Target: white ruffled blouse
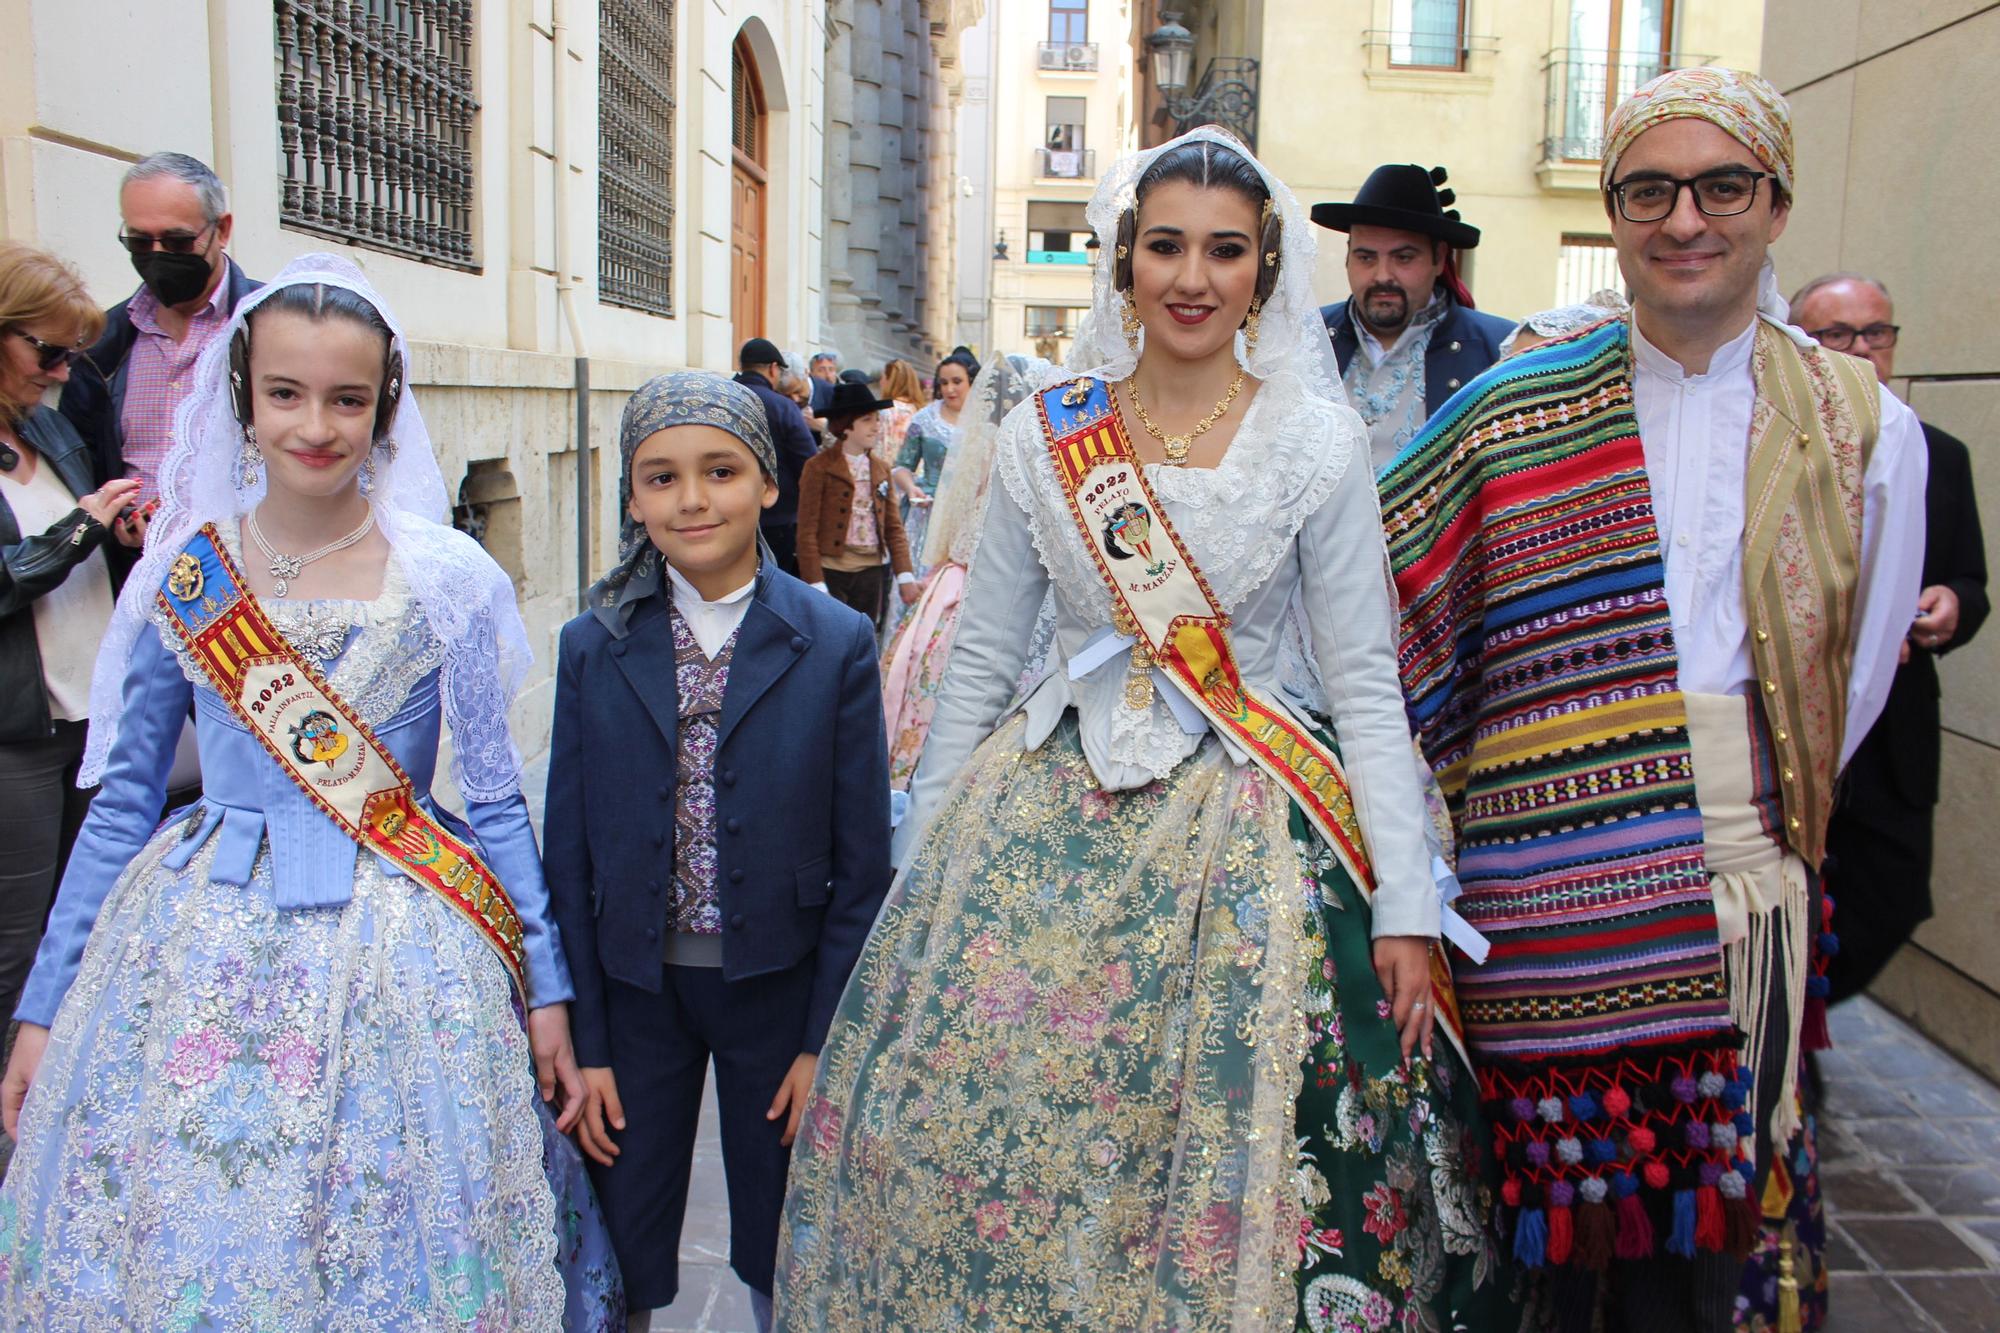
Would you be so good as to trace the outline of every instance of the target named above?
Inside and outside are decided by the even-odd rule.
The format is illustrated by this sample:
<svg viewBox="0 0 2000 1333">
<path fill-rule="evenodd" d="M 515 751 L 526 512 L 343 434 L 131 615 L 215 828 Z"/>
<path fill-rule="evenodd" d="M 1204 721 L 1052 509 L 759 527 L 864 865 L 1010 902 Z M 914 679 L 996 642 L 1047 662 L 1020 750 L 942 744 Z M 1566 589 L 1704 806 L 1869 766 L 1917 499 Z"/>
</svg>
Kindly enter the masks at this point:
<svg viewBox="0 0 2000 1333">
<path fill-rule="evenodd" d="M 1231 641 L 1247 683 L 1282 706 L 1285 686 L 1301 674 L 1287 660 L 1302 623 L 1306 648 L 1316 665 L 1377 879 L 1374 935 L 1437 935 L 1440 912 L 1424 831 L 1427 815 L 1403 703 L 1395 652 L 1396 615 L 1364 424 L 1351 409 L 1308 395 L 1295 377 L 1283 374 L 1263 383 L 1219 466 L 1209 469 L 1147 465 L 1146 478 L 1231 620 Z M 1003 717 L 1026 662 L 1037 616 L 1052 582 L 1056 594 L 1052 669 L 1023 702 L 1029 748 L 1039 747 L 1070 707 L 1078 712 L 1082 748 L 1102 789 L 1129 790 L 1166 776 L 1196 750 L 1208 726 L 1189 732 L 1166 700 L 1173 687 L 1157 669 L 1153 702 L 1142 712 L 1123 705 L 1128 656 L 1122 650 L 1084 671 L 1068 664 L 1102 652 L 1111 603 L 1071 518 L 1030 399 L 1008 415 L 995 446 L 995 485 L 966 588 L 960 624 L 896 851 L 901 862 L 958 770 Z M 1220 739 L 1237 763 L 1249 761 L 1229 737 Z"/>
</svg>

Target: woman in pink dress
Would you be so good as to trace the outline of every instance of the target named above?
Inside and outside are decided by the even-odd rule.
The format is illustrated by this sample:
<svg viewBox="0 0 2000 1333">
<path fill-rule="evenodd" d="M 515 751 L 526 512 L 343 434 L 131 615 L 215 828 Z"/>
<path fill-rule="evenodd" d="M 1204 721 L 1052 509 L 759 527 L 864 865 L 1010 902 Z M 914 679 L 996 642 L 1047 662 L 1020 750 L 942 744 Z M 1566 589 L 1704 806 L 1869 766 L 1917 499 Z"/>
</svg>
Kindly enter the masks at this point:
<svg viewBox="0 0 2000 1333">
<path fill-rule="evenodd" d="M 916 553 L 920 569 L 928 569 L 918 600 L 908 609 L 883 656 L 884 702 L 889 736 L 892 790 L 907 790 L 929 729 L 938 686 L 955 636 L 966 574 L 986 504 L 994 437 L 1006 412 L 1035 389 L 1052 367 L 1038 358 L 1002 355 L 980 373 L 961 414 L 956 442 L 944 462 L 921 553 Z"/>
</svg>

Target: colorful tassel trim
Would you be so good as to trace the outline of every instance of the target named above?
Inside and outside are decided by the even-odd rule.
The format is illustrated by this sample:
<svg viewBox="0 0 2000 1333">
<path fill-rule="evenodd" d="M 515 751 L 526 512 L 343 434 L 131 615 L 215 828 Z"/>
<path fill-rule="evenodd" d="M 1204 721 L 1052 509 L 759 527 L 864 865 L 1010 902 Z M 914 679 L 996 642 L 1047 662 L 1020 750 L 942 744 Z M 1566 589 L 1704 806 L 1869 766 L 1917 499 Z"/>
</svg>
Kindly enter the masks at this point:
<svg viewBox="0 0 2000 1333">
<path fill-rule="evenodd" d="M 1480 1077 L 1502 1170 L 1503 1219 L 1511 1219 L 1513 1256 L 1525 1268 L 1566 1265 L 1599 1271 L 1615 1259 L 1643 1259 L 1664 1253 L 1693 1258 L 1698 1252 L 1748 1254 L 1762 1223 L 1746 1194 L 1754 1169 L 1744 1153 L 1753 1132 L 1748 1073 L 1737 1069 L 1734 1052 L 1728 1050 L 1636 1060 L 1629 1056 L 1597 1067 L 1516 1075 L 1490 1069 Z"/>
</svg>

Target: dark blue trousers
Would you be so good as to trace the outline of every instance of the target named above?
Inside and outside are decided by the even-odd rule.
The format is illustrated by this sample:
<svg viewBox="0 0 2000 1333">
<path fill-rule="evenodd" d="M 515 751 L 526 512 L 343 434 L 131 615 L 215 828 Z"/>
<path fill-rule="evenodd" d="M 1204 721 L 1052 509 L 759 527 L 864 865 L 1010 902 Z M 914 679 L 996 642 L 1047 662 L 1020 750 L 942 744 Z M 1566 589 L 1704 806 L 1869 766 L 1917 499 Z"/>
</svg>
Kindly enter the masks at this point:
<svg viewBox="0 0 2000 1333">
<path fill-rule="evenodd" d="M 604 992 L 614 1071 L 628 1128 L 614 1136 L 622 1152 L 612 1168 L 588 1163 L 625 1281 L 629 1309 L 639 1311 L 672 1304 L 679 1290 L 678 1255 L 708 1063 L 714 1061 L 730 1219 L 730 1265 L 747 1286 L 768 1295 L 772 1290 L 777 1240 L 791 1150 L 780 1144 L 786 1121 L 764 1118 L 787 1072 L 800 1054 L 815 960 L 811 956 L 791 969 L 731 983 L 718 968 L 664 966 L 664 987 L 658 995 L 607 978 Z"/>
</svg>

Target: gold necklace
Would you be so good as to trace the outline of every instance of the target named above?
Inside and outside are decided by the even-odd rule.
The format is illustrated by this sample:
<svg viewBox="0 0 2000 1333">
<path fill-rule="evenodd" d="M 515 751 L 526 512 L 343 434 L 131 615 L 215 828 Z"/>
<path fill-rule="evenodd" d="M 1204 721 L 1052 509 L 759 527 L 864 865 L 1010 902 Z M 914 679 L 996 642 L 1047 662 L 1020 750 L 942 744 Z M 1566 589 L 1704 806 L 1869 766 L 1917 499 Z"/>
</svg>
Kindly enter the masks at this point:
<svg viewBox="0 0 2000 1333">
<path fill-rule="evenodd" d="M 1136 382 L 1136 372 L 1125 381 L 1134 410 L 1145 430 L 1162 443 L 1167 465 L 1184 466 L 1193 441 L 1206 432 L 1229 410 L 1245 381 L 1245 374 L 1240 365 L 1226 393 L 1209 414 L 1185 434 L 1168 435 L 1152 420 L 1142 402 Z"/>
</svg>

